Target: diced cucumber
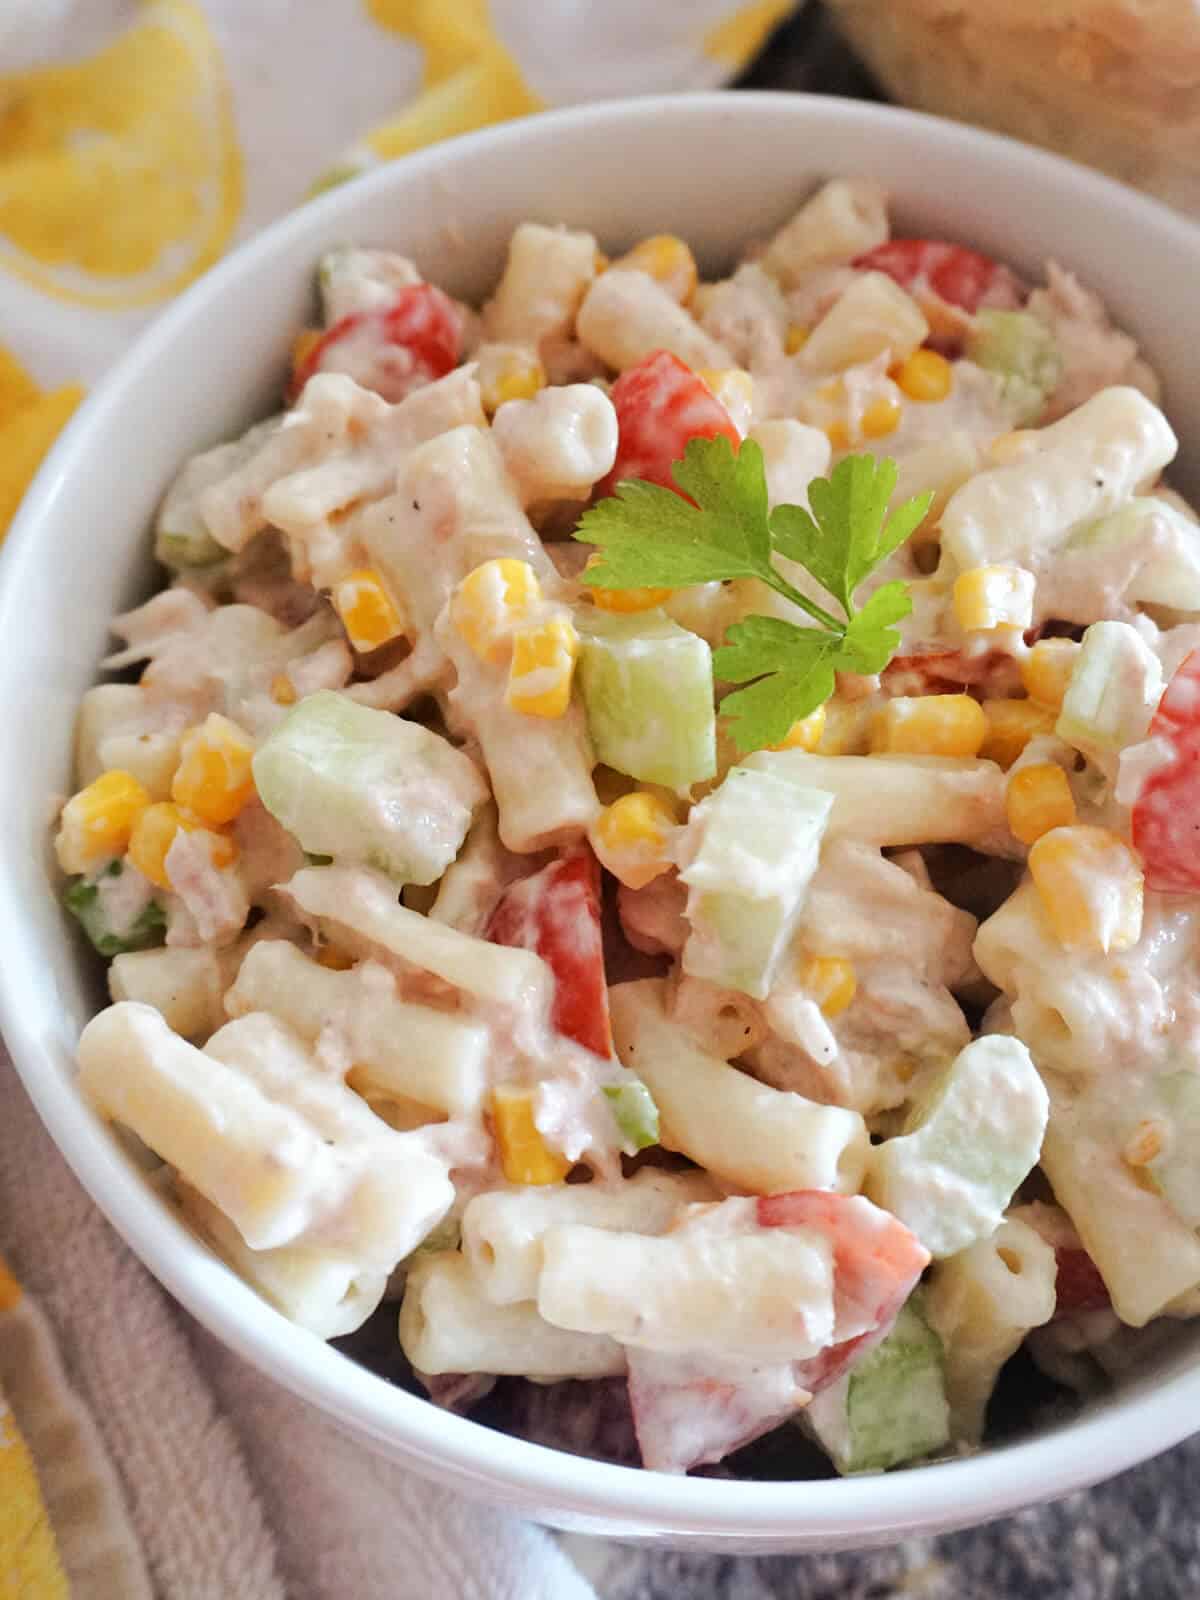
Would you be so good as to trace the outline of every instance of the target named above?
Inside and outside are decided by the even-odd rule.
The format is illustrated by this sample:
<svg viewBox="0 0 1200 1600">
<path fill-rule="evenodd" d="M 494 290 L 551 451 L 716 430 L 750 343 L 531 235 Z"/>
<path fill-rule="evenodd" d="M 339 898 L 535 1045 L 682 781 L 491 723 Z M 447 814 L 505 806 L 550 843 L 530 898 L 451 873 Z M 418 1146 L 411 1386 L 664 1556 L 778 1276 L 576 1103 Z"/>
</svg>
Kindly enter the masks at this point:
<svg viewBox="0 0 1200 1600">
<path fill-rule="evenodd" d="M 1200 1147 L 1200 1072 L 1184 1070 L 1168 1074 L 1155 1082 L 1156 1098 L 1165 1112 L 1161 1122 L 1165 1136 L 1162 1150 L 1147 1165 L 1148 1172 L 1165 1200 L 1188 1227 L 1200 1227 L 1200 1161 L 1196 1158 Z"/>
<path fill-rule="evenodd" d="M 262 803 L 311 855 L 327 855 L 340 864 L 359 863 L 374 867 L 400 882 L 426 884 L 435 881 L 459 852 L 474 813 L 487 797 L 486 787 L 474 763 L 438 734 L 393 714 L 359 705 L 334 691 L 322 691 L 299 702 L 259 748 L 252 761 L 255 781 Z"/>
<path fill-rule="evenodd" d="M 155 525 L 155 557 L 161 563 L 172 570 L 208 566 L 230 554 L 211 536 L 200 515 L 199 500 L 202 493 L 244 464 L 259 450 L 280 422 L 276 418 L 254 425 L 240 439 L 220 445 L 189 460 L 172 483 L 161 505 Z"/>
<path fill-rule="evenodd" d="M 1086 630 L 1066 691 L 1055 731 L 1059 738 L 1084 752 L 1116 751 L 1144 738 L 1165 686 L 1160 663 L 1131 624 L 1101 620 Z"/>
<path fill-rule="evenodd" d="M 691 811 L 678 856 L 683 866 L 680 876 L 689 889 L 686 916 L 691 928 L 682 956 L 684 972 L 763 999 L 767 994 L 778 961 L 791 936 L 809 883 L 817 865 L 821 840 L 834 799 L 830 794 L 771 773 L 734 766 L 720 786 Z"/>
<path fill-rule="evenodd" d="M 925 1321 L 919 1307 L 919 1295 L 914 1295 L 899 1313 L 888 1336 L 864 1356 L 845 1377 L 816 1395 L 802 1417 L 841 1474 L 886 1470 L 926 1456 L 948 1445 L 950 1434 L 949 1410 L 945 1389 L 941 1340 Z"/>
<path fill-rule="evenodd" d="M 88 938 L 99 954 L 107 958 L 143 950 L 163 943 L 166 925 L 165 911 L 157 900 L 150 900 L 128 926 L 116 932 L 110 919 L 110 910 L 97 883 L 76 877 L 63 893 L 64 906 L 76 917 Z M 120 863 L 114 863 L 108 872 L 120 874 Z"/>
<path fill-rule="evenodd" d="M 1025 426 L 1037 420 L 1062 374 L 1062 359 L 1052 333 L 1036 316 L 1022 311 L 983 309 L 976 314 L 974 327 L 967 340 L 965 353 L 971 361 L 996 375 L 1001 381 L 1004 399 L 1010 410 L 1014 426 Z"/>
<path fill-rule="evenodd" d="M 906 1132 L 873 1149 L 864 1185 L 867 1196 L 907 1225 L 935 1259 L 953 1255 L 994 1232 L 1013 1194 L 1038 1160 L 1048 1115 L 1048 1095 L 1025 1044 L 1010 1035 L 986 1035 L 965 1046 L 923 1103 L 915 1109 Z"/>
<path fill-rule="evenodd" d="M 579 676 L 592 741 L 599 761 L 634 778 L 682 791 L 716 774 L 715 716 L 710 646 L 702 639 L 657 610 L 634 614 L 610 614 L 593 608 L 576 616 L 582 641 Z"/>
<path fill-rule="evenodd" d="M 660 1135 L 658 1108 L 646 1086 L 637 1079 L 620 1085 L 604 1086 L 603 1093 L 610 1103 L 617 1127 L 631 1153 L 658 1144 Z"/>
<path fill-rule="evenodd" d="M 1125 599 L 1134 604 L 1148 604 L 1184 612 L 1200 611 L 1200 527 L 1169 502 L 1153 496 L 1135 497 L 1118 511 L 1085 524 L 1073 532 L 1065 548 L 1104 551 L 1135 543 L 1142 545 L 1140 562 L 1124 589 Z"/>
</svg>

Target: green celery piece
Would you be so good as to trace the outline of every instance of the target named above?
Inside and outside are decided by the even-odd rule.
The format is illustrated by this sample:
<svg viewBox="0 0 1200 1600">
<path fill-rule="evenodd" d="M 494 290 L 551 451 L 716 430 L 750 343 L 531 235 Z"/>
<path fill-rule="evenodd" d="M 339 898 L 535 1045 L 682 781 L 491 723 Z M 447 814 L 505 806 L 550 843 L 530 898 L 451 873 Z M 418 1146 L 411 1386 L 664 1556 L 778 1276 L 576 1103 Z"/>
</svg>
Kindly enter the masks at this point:
<svg viewBox="0 0 1200 1600">
<path fill-rule="evenodd" d="M 692 810 L 682 845 L 680 878 L 689 888 L 686 914 L 691 930 L 681 958 L 684 972 L 762 999 L 768 994 L 774 970 L 792 934 L 819 855 L 820 843 L 834 798 L 825 791 L 802 785 L 772 772 L 734 766 L 719 787 Z"/>
<path fill-rule="evenodd" d="M 1133 603 L 1154 605 L 1181 612 L 1200 612 L 1200 527 L 1167 501 L 1153 496 L 1135 497 L 1117 511 L 1075 529 L 1067 542 L 1066 549 L 1110 550 L 1131 543 L 1146 543 L 1145 555 L 1125 590 L 1126 599 Z M 1152 521 L 1167 532 L 1172 548 L 1157 548 L 1148 542 Z"/>
<path fill-rule="evenodd" d="M 461 1224 L 458 1216 L 448 1215 L 436 1224 L 411 1253 L 409 1261 L 418 1256 L 450 1250 L 457 1250 L 461 1242 Z"/>
<path fill-rule="evenodd" d="M 1037 420 L 1062 374 L 1062 359 L 1052 333 L 1038 318 L 1028 312 L 984 308 L 976 314 L 975 327 L 967 339 L 965 353 L 971 361 L 996 375 L 1001 380 L 1005 399 L 1012 410 L 1014 426 L 1025 426 Z"/>
<path fill-rule="evenodd" d="M 1132 626 L 1124 622 L 1100 621 L 1087 628 L 1066 691 L 1055 731 L 1062 740 L 1082 750 L 1118 750 L 1145 737 L 1152 714 L 1165 688 L 1160 663 Z"/>
<path fill-rule="evenodd" d="M 656 783 L 680 792 L 715 775 L 717 769 L 711 650 L 704 640 L 675 623 L 659 609 L 625 616 L 592 609 L 577 616 L 581 642 L 579 677 L 592 742 L 600 762 L 642 781 Z"/>
<path fill-rule="evenodd" d="M 438 734 L 393 714 L 360 705 L 333 691 L 321 691 L 300 701 L 260 746 L 253 759 L 254 779 L 263 804 L 309 853 L 376 868 L 401 883 L 429 884 L 441 876 L 460 849 L 474 813 L 488 796 L 475 764 Z"/>
<path fill-rule="evenodd" d="M 1155 1082 L 1156 1098 L 1163 1107 L 1167 1138 L 1161 1153 L 1148 1164 L 1147 1170 L 1162 1196 L 1182 1220 L 1190 1227 L 1200 1227 L 1200 1073 L 1184 1070 L 1168 1074 Z"/>
<path fill-rule="evenodd" d="M 172 570 L 206 567 L 226 558 L 229 553 L 211 537 L 200 515 L 199 498 L 204 491 L 243 465 L 258 451 L 278 425 L 278 419 L 271 419 L 252 427 L 238 439 L 215 447 L 191 458 L 173 481 L 164 498 L 155 523 L 155 558 Z"/>
<path fill-rule="evenodd" d="M 603 1092 L 611 1105 L 614 1119 L 625 1144 L 632 1147 L 631 1153 L 658 1144 L 660 1135 L 658 1108 L 649 1091 L 643 1083 L 637 1080 L 623 1084 L 604 1086 Z"/>
<path fill-rule="evenodd" d="M 167 919 L 161 904 L 156 900 L 149 901 L 133 924 L 122 933 L 115 933 L 109 924 L 97 884 L 78 877 L 70 882 L 63 894 L 64 905 L 76 917 L 92 945 L 106 959 L 163 944 Z"/>
<path fill-rule="evenodd" d="M 1048 1113 L 1048 1095 L 1024 1043 L 1008 1035 L 985 1035 L 962 1049 L 923 1103 L 915 1108 L 906 1131 L 874 1148 L 863 1187 L 868 1197 L 908 1226 L 935 1259 L 955 1254 L 993 1233 L 1014 1193 L 1038 1161 Z"/>
<path fill-rule="evenodd" d="M 841 1474 L 886 1470 L 927 1456 L 949 1444 L 950 1422 L 943 1370 L 943 1353 L 940 1339 L 923 1318 L 917 1293 L 902 1307 L 888 1336 L 861 1358 L 846 1376 L 817 1395 L 802 1416 Z"/>
</svg>

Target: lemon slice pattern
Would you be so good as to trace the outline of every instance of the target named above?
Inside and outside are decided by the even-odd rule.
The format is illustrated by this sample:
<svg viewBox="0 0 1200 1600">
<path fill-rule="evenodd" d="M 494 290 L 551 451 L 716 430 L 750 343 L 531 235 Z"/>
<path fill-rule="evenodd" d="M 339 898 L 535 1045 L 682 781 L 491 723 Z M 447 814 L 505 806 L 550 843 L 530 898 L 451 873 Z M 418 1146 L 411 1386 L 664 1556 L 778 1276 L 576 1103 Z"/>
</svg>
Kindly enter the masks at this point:
<svg viewBox="0 0 1200 1600">
<path fill-rule="evenodd" d="M 236 225 L 242 202 L 242 169 L 225 72 L 204 14 L 192 0 L 143 0 L 138 21 L 109 45 L 83 61 L 0 77 L 0 264 L 56 298 L 107 310 L 155 304 L 176 292 L 220 256 Z"/>
</svg>

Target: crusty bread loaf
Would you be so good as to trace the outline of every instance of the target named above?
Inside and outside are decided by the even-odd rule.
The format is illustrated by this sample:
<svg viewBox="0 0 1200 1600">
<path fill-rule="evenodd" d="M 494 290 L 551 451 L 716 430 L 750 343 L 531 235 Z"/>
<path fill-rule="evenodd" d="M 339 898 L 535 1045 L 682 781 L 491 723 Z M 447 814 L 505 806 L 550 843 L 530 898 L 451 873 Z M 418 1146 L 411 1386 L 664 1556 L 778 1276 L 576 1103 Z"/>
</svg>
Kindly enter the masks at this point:
<svg viewBox="0 0 1200 1600">
<path fill-rule="evenodd" d="M 1010 133 L 1097 166 L 1186 210 L 1200 215 L 1200 4 L 1195 0 L 831 0 L 836 20 L 852 44 L 898 102 Z"/>
</svg>

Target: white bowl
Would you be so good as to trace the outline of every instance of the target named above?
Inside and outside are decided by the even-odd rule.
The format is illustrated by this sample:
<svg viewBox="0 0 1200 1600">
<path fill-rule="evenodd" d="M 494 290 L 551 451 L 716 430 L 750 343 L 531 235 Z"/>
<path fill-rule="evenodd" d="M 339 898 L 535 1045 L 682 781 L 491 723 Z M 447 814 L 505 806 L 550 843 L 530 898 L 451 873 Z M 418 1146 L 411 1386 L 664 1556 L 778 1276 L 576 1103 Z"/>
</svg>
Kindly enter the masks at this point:
<svg viewBox="0 0 1200 1600">
<path fill-rule="evenodd" d="M 1190 295 L 1200 276 L 1200 230 L 1131 192 L 1048 155 L 948 123 L 863 104 L 798 96 L 733 94 L 607 104 L 552 114 L 454 141 L 338 190 L 282 221 L 209 274 L 164 315 L 81 411 L 43 468 L 0 557 L 0 1025 L 43 1120 L 80 1179 L 132 1248 L 185 1307 L 236 1351 L 373 1448 L 431 1478 L 565 1528 L 750 1552 L 847 1548 L 974 1523 L 1097 1481 L 1174 1444 L 1200 1424 L 1198 1341 L 1189 1337 L 1079 1419 L 965 1460 L 857 1480 L 788 1484 L 676 1478 L 579 1459 L 496 1433 L 398 1390 L 286 1322 L 193 1238 L 153 1193 L 76 1092 L 72 1047 L 100 999 L 96 974 L 59 912 L 48 834 L 56 797 L 68 787 L 73 713 L 105 648 L 108 618 L 150 589 L 149 519 L 181 459 L 242 427 L 277 401 L 291 337 L 310 309 L 314 263 L 321 251 L 346 240 L 401 248 L 454 293 L 478 297 L 496 276 L 511 227 L 526 217 L 593 227 L 610 251 L 650 232 L 672 230 L 688 237 L 710 269 L 783 220 L 819 177 L 872 173 L 893 191 L 898 230 L 959 238 L 1035 272 L 1049 254 L 1077 267 L 1139 338 L 1165 380 L 1169 413 L 1185 440 L 1200 441 L 1200 387 Z"/>
</svg>

